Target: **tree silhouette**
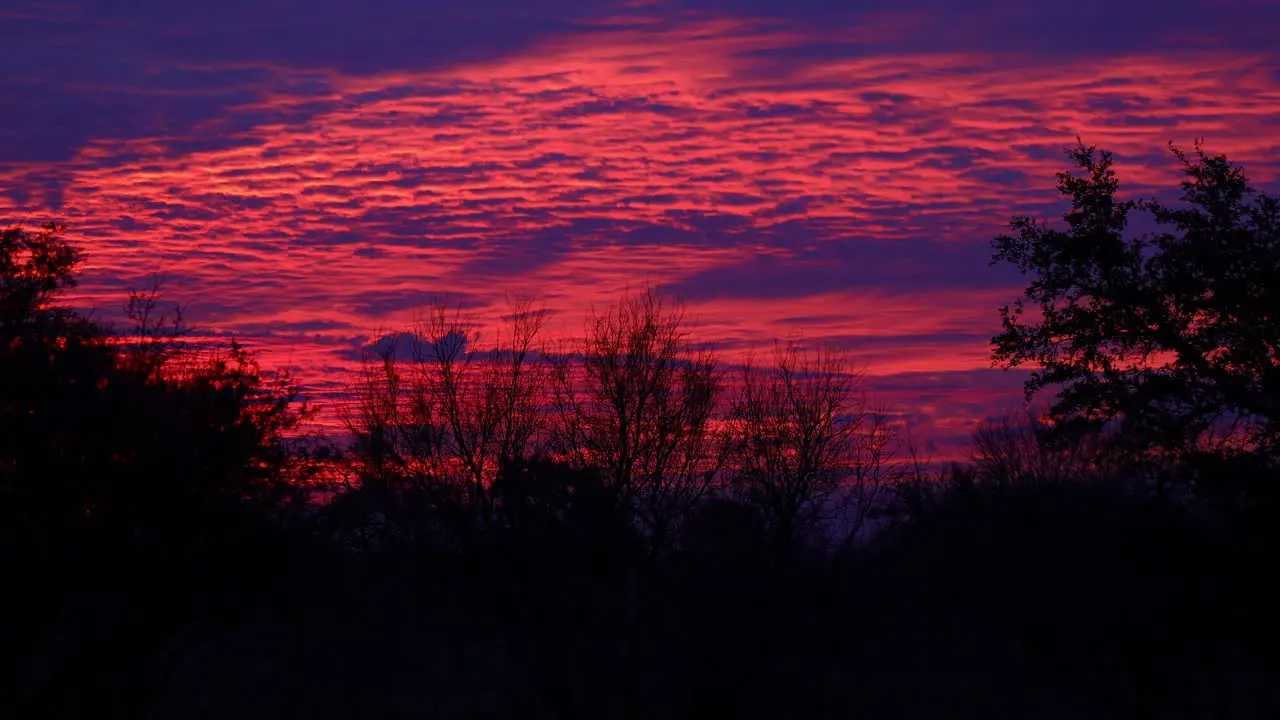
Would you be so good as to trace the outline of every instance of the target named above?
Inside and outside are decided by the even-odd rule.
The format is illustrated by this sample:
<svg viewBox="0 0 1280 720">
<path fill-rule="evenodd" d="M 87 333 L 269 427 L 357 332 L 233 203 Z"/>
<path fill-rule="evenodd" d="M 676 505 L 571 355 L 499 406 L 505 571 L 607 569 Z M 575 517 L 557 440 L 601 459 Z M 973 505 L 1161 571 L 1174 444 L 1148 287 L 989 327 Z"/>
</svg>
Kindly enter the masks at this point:
<svg viewBox="0 0 1280 720">
<path fill-rule="evenodd" d="M 1243 171 L 1222 156 L 1208 156 L 1198 143 L 1192 156 L 1172 150 L 1183 166 L 1182 203 L 1175 208 L 1156 201 L 1121 200 L 1112 155 L 1081 144 L 1068 153 L 1079 173 L 1059 172 L 1058 189 L 1071 203 L 1064 231 L 1022 216 L 1011 221 L 1015 233 L 996 238 L 993 262 L 1008 262 L 1030 278 L 1022 298 L 1001 309 L 1003 331 L 993 338 L 993 362 L 1004 367 L 1034 366 L 1025 388 L 1029 397 L 1045 387 L 1057 388 L 1049 416 L 1063 430 L 1077 432 L 1114 424 L 1136 454 L 1186 453 L 1209 447 L 1220 450 L 1232 447 L 1272 454 L 1277 450 L 1280 388 L 1280 203 L 1250 188 Z M 1162 231 L 1146 235 L 1127 233 L 1130 217 L 1137 211 L 1148 211 Z"/>
<path fill-rule="evenodd" d="M 888 479 L 887 428 L 878 414 L 871 412 L 860 388 L 860 377 L 852 372 L 846 357 L 829 350 L 805 350 L 794 340 L 776 346 L 773 366 L 764 369 L 745 363 L 729 417 L 735 446 L 731 467 L 734 485 L 744 500 L 762 514 L 771 533 L 775 563 L 784 565 L 799 543 L 810 539 L 819 522 L 832 513 L 831 503 L 842 488 L 851 492 L 856 521 L 864 519 L 877 489 Z"/>
<path fill-rule="evenodd" d="M 1121 457 L 1117 457 L 1111 437 L 1105 434 L 1090 435 L 1069 443 L 1059 442 L 1055 436 L 1055 429 L 1048 418 L 1029 407 L 981 422 L 973 434 L 970 460 L 976 482 L 988 486 L 1028 486 L 1051 485 L 1116 477 L 1121 473 Z"/>
<path fill-rule="evenodd" d="M 723 379 L 714 352 L 695 349 L 690 343 L 682 306 L 664 301 L 651 287 L 640 292 L 625 294 L 615 306 L 589 315 L 581 344 L 554 355 L 552 400 L 556 415 L 553 446 L 580 467 L 596 467 L 622 501 L 633 508 L 656 545 L 661 548 L 680 519 L 705 496 L 725 462 L 728 444 L 714 422 Z"/>
<path fill-rule="evenodd" d="M 16 226 L 0 230 L 0 336 L 12 342 L 16 335 L 48 327 L 51 323 L 67 319 L 67 312 L 52 303 L 61 291 L 75 286 L 74 270 L 82 257 L 80 251 L 64 239 L 65 227 L 51 222 L 34 232 Z"/>
<path fill-rule="evenodd" d="M 526 300 L 517 301 L 508 315 L 505 334 L 500 330 L 490 346 L 480 350 L 474 346 L 475 337 L 457 312 L 451 318 L 446 308 L 439 306 L 420 323 L 414 352 L 414 407 L 423 423 L 434 421 L 444 428 L 449 454 L 458 462 L 466 475 L 469 500 L 486 526 L 494 521 L 495 501 L 493 483 L 507 465 L 525 459 L 542 425 L 539 403 L 543 396 L 545 372 L 536 355 L 540 332 L 546 317 Z"/>
<path fill-rule="evenodd" d="M 970 462 L 936 475 L 910 442 L 900 462 L 897 417 L 872 403 L 848 356 L 780 342 L 771 361 L 732 372 L 692 344 L 682 308 L 647 289 L 587 318 L 584 336 L 554 354 L 537 350 L 543 314 L 518 303 L 493 341 L 484 343 L 465 314 L 440 307 L 370 355 L 346 419 L 356 438 L 349 450 L 300 453 L 291 439 L 304 416 L 287 375 L 264 371 L 245 347 L 201 341 L 150 291 L 129 296 L 130 327 L 115 333 L 60 305 L 60 291 L 74 284 L 78 253 L 54 227 L 4 234 L 0 363 L 0 596 L 0 716 L 386 715 L 679 717 L 716 711 L 742 717 L 936 716 L 940 706 L 979 716 L 1215 715 L 1272 716 L 1280 705 L 1267 669 L 1275 666 L 1276 496 L 1254 487 L 1275 478 L 1258 391 L 1241 378 L 1263 375 L 1268 315 L 1236 298 L 1217 317 L 1199 305 L 1191 328 L 1233 350 L 1204 351 L 1214 389 L 1197 400 L 1249 399 L 1258 416 L 1202 432 L 1194 447 L 1241 451 L 1181 455 L 1201 494 L 1182 503 L 1152 502 L 1145 488 L 1079 481 L 1111 470 L 1113 433 L 1139 449 L 1155 424 L 1097 411 L 1109 431 L 1064 445 L 1056 417 L 1005 418 L 979 427 Z M 1034 297 L 1058 300 L 1056 325 L 1124 348 L 1162 304 L 1130 312 L 1120 280 L 1133 279 L 1139 301 L 1168 284 L 1195 287 L 1223 274 L 1242 284 L 1262 281 L 1231 249 L 1259 238 L 1234 238 L 1205 261 L 1180 256 L 1234 219 L 1264 235 L 1266 212 L 1247 220 L 1228 209 L 1200 215 L 1144 203 L 1116 211 L 1106 169 L 1078 182 L 1080 238 L 1033 227 L 1022 259 L 1053 274 Z M 1164 214 L 1175 234 L 1153 236 L 1128 256 L 1117 211 Z M 1083 327 L 1093 297 L 1069 289 L 1080 273 L 1113 300 L 1117 337 Z M 288 480 L 300 463 L 341 472 L 341 480 L 303 504 Z M 888 488 L 896 488 L 907 515 L 860 535 Z M 834 552 L 803 552 L 837 525 L 842 510 L 848 524 Z M 1037 323 L 1038 299 L 1005 316 L 1014 329 Z M 1178 349 L 1151 361 L 1177 380 Z M 1075 340 L 1028 328 L 1028 337 L 1050 344 Z M 1122 377 L 1097 370 L 1104 391 Z M 1248 312 L 1253 328 L 1227 329 Z M 1196 207 L 1218 207 L 1207 190 Z"/>
<path fill-rule="evenodd" d="M 74 285 L 74 272 L 82 255 L 65 240 L 61 226 L 51 225 L 34 234 L 19 228 L 4 230 L 0 251 L 3 316 L 0 368 L 6 378 L 0 399 L 0 492 L 13 523 L 52 542 L 70 541 L 79 532 L 117 530 L 122 536 L 143 537 L 153 530 L 197 532 L 194 515 L 253 499 L 265 502 L 282 491 L 281 474 L 287 461 L 283 438 L 303 419 L 288 376 L 263 373 L 251 353 L 234 343 L 225 348 L 182 345 L 160 333 L 160 325 L 171 321 L 180 333 L 178 317 L 157 312 L 156 294 L 132 294 L 128 312 L 138 324 L 138 336 L 121 343 L 95 324 L 56 304 L 59 292 Z"/>
<path fill-rule="evenodd" d="M 545 315 L 526 300 L 516 301 L 493 339 L 482 346 L 470 320 L 441 302 L 427 312 L 410 332 L 401 334 L 373 357 L 366 358 L 363 377 L 353 390 L 358 402 L 345 419 L 357 441 L 353 449 L 361 483 L 381 486 L 391 493 L 413 492 L 440 512 L 446 507 L 462 511 L 481 529 L 490 529 L 498 519 L 500 500 L 494 484 L 509 463 L 521 464 L 536 448 L 543 424 L 546 369 L 536 350 Z"/>
<path fill-rule="evenodd" d="M 159 311 L 155 293 L 132 295 L 127 312 L 137 325 L 133 336 L 119 336 L 59 304 L 59 293 L 73 285 L 81 253 L 65 239 L 62 226 L 50 225 L 35 233 L 12 227 L 0 236 L 0 436 L 0 567 L 12 591 L 5 598 L 17 619 L 4 639 L 4 659 L 50 656 L 55 669 L 87 682 L 109 675 L 116 666 L 125 674 L 182 621 L 188 599 L 217 589 L 230 596 L 258 570 L 279 559 L 270 543 L 281 502 L 295 496 L 286 476 L 291 463 L 287 440 L 306 415 L 288 374 L 263 372 L 252 353 L 234 342 L 226 346 L 182 342 L 179 315 Z M 70 610 L 96 594 L 119 599 L 85 613 Z M 72 703 L 95 696 L 85 686 L 45 700 Z M 132 692 L 124 674 L 93 692 Z M 61 632 L 77 640 L 59 651 L 41 644 Z M 22 692 L 39 692 L 37 681 Z"/>
</svg>

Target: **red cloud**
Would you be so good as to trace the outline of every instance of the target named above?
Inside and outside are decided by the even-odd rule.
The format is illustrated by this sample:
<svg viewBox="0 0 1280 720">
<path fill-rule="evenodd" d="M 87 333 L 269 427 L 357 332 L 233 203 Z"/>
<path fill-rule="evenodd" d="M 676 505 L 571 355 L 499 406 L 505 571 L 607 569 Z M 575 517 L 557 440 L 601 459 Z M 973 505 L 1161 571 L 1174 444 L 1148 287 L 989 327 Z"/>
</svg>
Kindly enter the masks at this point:
<svg viewBox="0 0 1280 720">
<path fill-rule="evenodd" d="M 794 266 L 807 248 L 825 246 L 857 263 L 862 242 L 922 239 L 937 243 L 984 243 L 1012 213 L 1045 211 L 1063 147 L 1077 135 L 1118 152 L 1124 178 L 1141 192 L 1171 186 L 1177 170 L 1160 152 L 1166 141 L 1209 137 L 1212 149 L 1246 160 L 1259 182 L 1277 178 L 1276 117 L 1280 117 L 1280 82 L 1267 57 L 1226 52 L 1084 58 L 1070 66 L 1023 56 L 932 54 L 779 61 L 779 53 L 813 39 L 724 19 L 679 26 L 614 27 L 543 43 L 517 56 L 440 71 L 393 72 L 357 77 L 309 71 L 307 93 L 281 92 L 228 111 L 254 122 L 209 118 L 210 137 L 189 136 L 91 142 L 65 165 L 0 165 L 0 181 L 24 191 L 26 203 L 0 198 L 0 213 L 55 214 L 89 243 L 90 272 L 81 302 L 109 308 L 119 303 L 119 284 L 157 270 L 176 277 L 175 299 L 197 298 L 196 319 L 212 329 L 245 337 L 319 387 L 350 366 L 349 351 L 375 328 L 405 322 L 423 293 L 466 295 L 484 320 L 498 317 L 506 293 L 534 294 L 562 313 L 561 332 L 575 331 L 581 311 L 641 282 L 675 283 L 758 256 Z M 704 335 L 735 352 L 796 331 L 861 349 L 871 376 L 887 378 L 908 373 L 966 373 L 987 367 L 985 338 L 994 328 L 994 308 L 1014 290 L 973 289 L 967 277 L 992 271 L 983 266 L 943 268 L 928 287 L 900 287 L 902 268 L 936 259 L 906 253 L 869 284 L 864 279 L 786 299 L 727 297 L 707 286 L 690 299 Z M 963 427 L 967 416 L 930 417 L 938 428 Z M 973 404 L 940 402 L 929 406 L 971 414 Z M 59 207 L 32 207 L 30 199 L 57 196 Z"/>
</svg>

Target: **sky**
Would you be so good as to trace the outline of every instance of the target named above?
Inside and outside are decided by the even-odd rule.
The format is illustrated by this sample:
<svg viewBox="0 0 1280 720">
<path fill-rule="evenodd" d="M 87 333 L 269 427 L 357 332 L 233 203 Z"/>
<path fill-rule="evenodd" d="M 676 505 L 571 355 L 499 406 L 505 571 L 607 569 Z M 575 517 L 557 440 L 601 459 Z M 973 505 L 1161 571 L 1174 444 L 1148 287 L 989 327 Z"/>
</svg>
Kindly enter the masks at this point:
<svg viewBox="0 0 1280 720">
<path fill-rule="evenodd" d="M 188 305 L 186 316 L 207 334 L 237 337 L 262 352 L 265 365 L 293 367 L 313 399 L 334 405 L 363 352 L 440 297 L 463 306 L 487 332 L 516 296 L 531 296 L 554 313 L 550 326 L 557 335 L 580 332 L 583 313 L 645 283 L 684 300 L 699 338 L 716 344 L 728 360 L 795 336 L 849 350 L 878 398 L 899 409 L 929 453 L 954 455 L 978 421 L 1018 404 L 1023 375 L 990 368 L 988 339 L 998 330 L 997 308 L 1019 294 L 1019 277 L 989 263 L 989 243 L 1013 215 L 1061 216 L 1052 179 L 1076 137 L 1114 151 L 1125 190 L 1147 196 L 1166 194 L 1180 179 L 1167 143 L 1188 147 L 1197 139 L 1243 163 L 1257 186 L 1274 190 L 1280 173 L 1280 7 L 1269 0 L 869 0 L 448 0 L 226 0 L 185 4 L 165 0 L 0 0 L 0 223 L 62 220 L 89 254 L 75 304 L 107 319 L 118 317 L 125 291 L 164 276 L 166 297 Z"/>
</svg>

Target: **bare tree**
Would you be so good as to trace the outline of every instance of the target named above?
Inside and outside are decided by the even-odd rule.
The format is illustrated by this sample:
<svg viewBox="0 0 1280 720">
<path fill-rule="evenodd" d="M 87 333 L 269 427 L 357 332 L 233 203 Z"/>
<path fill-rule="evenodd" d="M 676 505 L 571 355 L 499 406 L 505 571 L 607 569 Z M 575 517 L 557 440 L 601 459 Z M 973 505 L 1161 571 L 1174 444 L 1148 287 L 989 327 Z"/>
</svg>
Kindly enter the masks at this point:
<svg viewBox="0 0 1280 720">
<path fill-rule="evenodd" d="M 418 323 L 414 348 L 414 403 L 423 415 L 441 422 L 447 451 L 465 477 L 470 504 L 477 509 L 486 525 L 493 521 L 494 505 L 493 482 L 507 463 L 525 456 L 542 423 L 541 402 L 546 374 L 535 349 L 547 315 L 526 299 L 514 301 L 505 323 L 488 346 L 478 347 L 479 336 L 470 330 L 470 323 L 457 311 L 438 305 Z"/>
<path fill-rule="evenodd" d="M 888 481 L 892 435 L 887 415 L 872 413 L 861 390 L 861 377 L 851 371 L 846 357 L 826 349 L 804 350 L 794 340 L 775 346 L 773 367 L 761 369 L 748 361 L 732 405 L 731 420 L 737 448 L 733 465 L 734 486 L 739 494 L 762 513 L 771 530 L 775 563 L 785 564 L 799 542 L 819 525 L 843 485 L 852 489 L 851 503 L 870 503 Z M 859 524 L 864 519 L 871 505 L 863 504 L 857 511 Z"/>
<path fill-rule="evenodd" d="M 132 324 L 130 331 L 119 338 L 122 352 L 122 363 L 151 379 L 157 379 L 159 373 L 175 359 L 185 354 L 191 359 L 190 349 L 181 340 L 195 330 L 185 322 L 185 308 L 180 304 L 175 304 L 170 308 L 161 307 L 164 285 L 163 277 L 155 276 L 148 290 L 143 291 L 131 289 L 125 309 L 126 316 Z"/>
<path fill-rule="evenodd" d="M 484 345 L 472 322 L 459 311 L 440 302 L 418 321 L 412 332 L 397 337 L 408 347 L 400 350 L 394 341 L 375 357 L 367 358 L 348 425 L 359 438 L 358 453 L 369 474 L 408 481 L 414 487 L 456 490 L 486 525 L 494 521 L 493 482 L 508 462 L 525 457 L 542 424 L 541 401 L 546 373 L 535 348 L 546 317 L 527 300 L 516 300 L 492 341 Z"/>
<path fill-rule="evenodd" d="M 419 490 L 444 488 L 448 484 L 446 454 L 441 424 L 433 415 L 435 403 L 423 402 L 412 382 L 406 382 L 404 369 L 405 361 L 398 357 L 397 343 L 393 342 L 363 358 L 362 375 L 349 392 L 353 403 L 344 411 L 344 422 L 356 440 L 350 460 L 356 464 L 356 471 L 363 484 L 377 483 L 395 487 L 403 486 Z"/>
<path fill-rule="evenodd" d="M 853 406 L 862 410 L 862 418 L 858 422 L 852 440 L 851 454 L 838 505 L 843 521 L 843 549 L 852 550 L 862 540 L 868 521 L 888 510 L 884 507 L 887 497 L 904 479 L 920 472 L 919 460 L 910 444 L 906 443 L 907 454 L 904 462 L 898 457 L 903 444 L 898 424 L 889 408 L 882 406 L 869 406 L 860 398 Z"/>
<path fill-rule="evenodd" d="M 1081 479 L 1106 472 L 1108 461 L 1104 436 L 1089 436 L 1066 444 L 1054 437 L 1053 427 L 1046 417 L 1027 407 L 1022 411 L 1012 411 L 1002 417 L 984 421 L 974 433 L 971 459 L 979 482 L 995 485 L 1028 484 L 1052 484 Z"/>
<path fill-rule="evenodd" d="M 657 547 L 661 548 L 675 525 L 708 491 L 726 459 L 727 443 L 715 417 L 723 380 L 714 352 L 696 349 L 689 343 L 682 305 L 664 301 L 652 288 L 627 294 L 605 311 L 589 314 L 580 346 L 569 346 L 555 356 L 551 397 L 556 413 L 555 448 L 581 466 L 597 468 L 620 499 L 636 512 Z"/>
<path fill-rule="evenodd" d="M 893 503 L 890 514 L 896 521 L 921 516 L 937 495 L 947 477 L 947 472 L 932 468 L 933 462 L 932 457 L 926 455 L 907 425 L 902 433 L 900 446 L 902 459 L 893 475 L 893 481 L 890 487 Z"/>
</svg>

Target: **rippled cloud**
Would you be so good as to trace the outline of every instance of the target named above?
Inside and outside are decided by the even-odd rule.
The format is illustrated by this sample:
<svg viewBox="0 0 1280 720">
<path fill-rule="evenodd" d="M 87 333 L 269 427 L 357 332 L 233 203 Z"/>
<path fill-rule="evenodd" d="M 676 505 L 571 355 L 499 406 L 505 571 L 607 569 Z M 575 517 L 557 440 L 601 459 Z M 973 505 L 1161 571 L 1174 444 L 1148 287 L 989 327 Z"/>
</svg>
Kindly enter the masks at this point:
<svg viewBox="0 0 1280 720">
<path fill-rule="evenodd" d="M 944 3 L 788 3 L 651 2 L 435 4 L 383 0 L 362 5 L 228 2 L 190 11 L 170 3 L 20 2 L 0 15 L 15 52 L 0 60 L 0 217 L 65 219 L 89 250 L 88 274 L 78 302 L 112 313 L 122 288 L 158 271 L 200 324 L 264 348 L 270 361 L 292 364 L 320 396 L 337 390 L 359 351 L 439 297 L 450 297 L 491 323 L 514 295 L 534 295 L 556 312 L 555 331 L 575 332 L 583 311 L 646 281 L 685 298 L 701 332 L 732 356 L 795 333 L 851 349 L 879 388 L 942 445 L 953 448 L 976 418 L 1018 398 L 1018 376 L 990 371 L 986 342 L 995 329 L 995 308 L 1017 293 L 1017 279 L 987 264 L 987 242 L 1013 214 L 1055 214 L 1051 179 L 1074 136 L 1116 150 L 1128 187 L 1148 194 L 1176 184 L 1177 172 L 1163 145 L 1206 137 L 1212 148 L 1243 159 L 1263 186 L 1280 177 L 1280 55 L 1264 41 L 1280 28 L 1275 12 L 1252 2 L 1074 3 L 1069 9 L 1033 10 L 1010 2 Z M 1118 24 L 1137 18 L 1145 28 L 1122 34 Z"/>
</svg>

